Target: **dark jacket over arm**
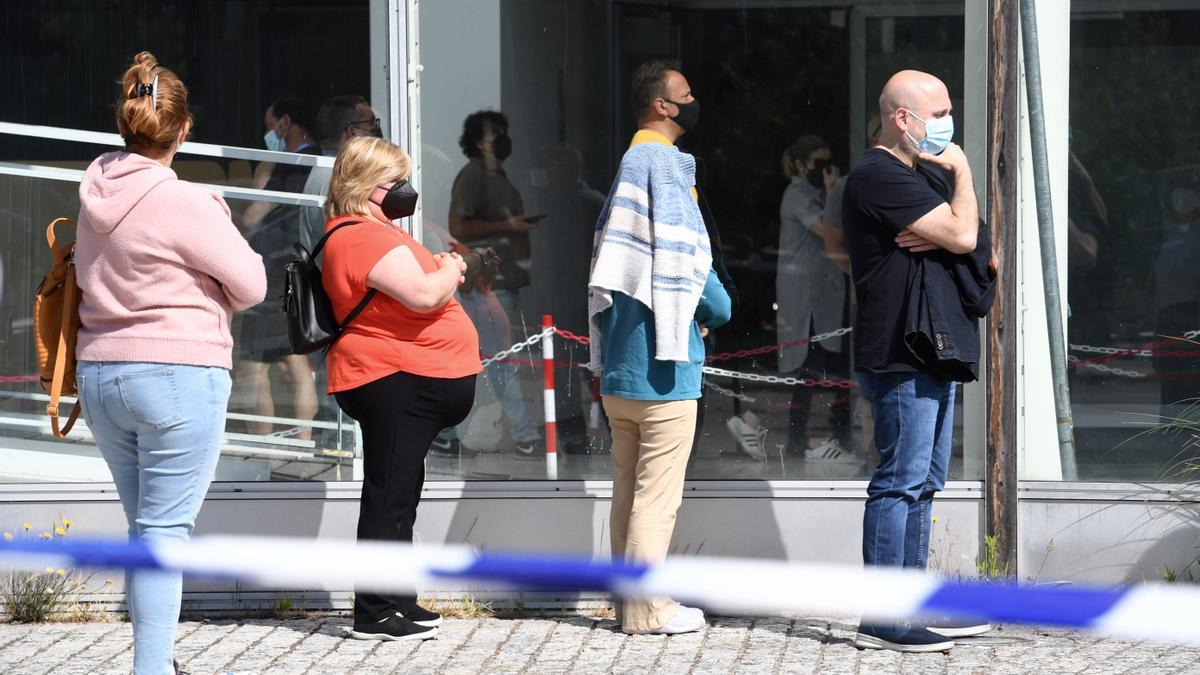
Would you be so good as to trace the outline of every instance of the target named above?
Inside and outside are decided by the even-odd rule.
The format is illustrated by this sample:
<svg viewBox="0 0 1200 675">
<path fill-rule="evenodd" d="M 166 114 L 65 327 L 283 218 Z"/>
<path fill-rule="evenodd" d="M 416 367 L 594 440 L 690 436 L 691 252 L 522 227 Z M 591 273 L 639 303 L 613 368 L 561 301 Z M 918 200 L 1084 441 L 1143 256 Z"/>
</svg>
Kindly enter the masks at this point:
<svg viewBox="0 0 1200 675">
<path fill-rule="evenodd" d="M 905 329 L 905 342 L 912 353 L 928 368 L 949 380 L 967 382 L 976 381 L 980 354 L 979 335 L 979 319 L 987 315 L 992 305 L 995 293 L 995 280 L 988 267 L 992 251 L 988 226 L 981 223 L 975 251 L 965 255 L 955 255 L 945 251 L 914 255 L 915 274 L 909 292 Z"/>
</svg>

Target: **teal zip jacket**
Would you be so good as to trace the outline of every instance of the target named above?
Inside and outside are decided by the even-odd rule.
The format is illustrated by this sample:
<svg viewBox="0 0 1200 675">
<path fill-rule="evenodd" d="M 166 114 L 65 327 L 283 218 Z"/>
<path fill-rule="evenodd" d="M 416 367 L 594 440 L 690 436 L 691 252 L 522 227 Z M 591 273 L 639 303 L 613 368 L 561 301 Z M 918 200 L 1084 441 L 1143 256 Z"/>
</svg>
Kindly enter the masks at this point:
<svg viewBox="0 0 1200 675">
<path fill-rule="evenodd" d="M 701 394 L 702 369 L 705 361 L 705 348 L 699 325 L 712 329 L 728 323 L 731 313 L 730 298 L 714 272 L 710 271 L 705 284 L 688 337 L 688 360 L 684 362 L 657 360 L 653 359 L 656 342 L 653 312 L 642 303 L 622 293 L 613 292 L 613 305 L 603 313 L 600 320 L 602 336 L 602 359 L 601 394 L 635 400 L 677 400 L 698 399 Z"/>
</svg>

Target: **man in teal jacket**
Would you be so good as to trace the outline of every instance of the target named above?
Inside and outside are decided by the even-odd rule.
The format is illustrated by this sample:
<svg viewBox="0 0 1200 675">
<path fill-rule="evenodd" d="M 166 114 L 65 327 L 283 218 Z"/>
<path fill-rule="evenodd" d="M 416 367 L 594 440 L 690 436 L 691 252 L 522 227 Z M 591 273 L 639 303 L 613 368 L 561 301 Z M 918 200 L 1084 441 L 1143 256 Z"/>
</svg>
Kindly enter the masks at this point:
<svg viewBox="0 0 1200 675">
<path fill-rule="evenodd" d="M 597 225 L 589 285 L 589 315 L 592 366 L 601 369 L 601 394 L 612 432 L 613 491 L 610 524 L 613 557 L 653 563 L 665 559 L 681 500 L 685 470 L 693 439 L 705 352 L 703 334 L 730 320 L 730 298 L 713 271 L 709 238 L 695 196 L 695 158 L 678 150 L 673 143 L 698 122 L 699 106 L 677 65 L 654 61 L 639 68 L 633 77 L 632 98 L 639 116 L 639 129 L 625 155 Z M 617 609 L 623 632 L 671 634 L 695 631 L 704 626 L 704 613 L 666 598 L 622 602 Z"/>
</svg>

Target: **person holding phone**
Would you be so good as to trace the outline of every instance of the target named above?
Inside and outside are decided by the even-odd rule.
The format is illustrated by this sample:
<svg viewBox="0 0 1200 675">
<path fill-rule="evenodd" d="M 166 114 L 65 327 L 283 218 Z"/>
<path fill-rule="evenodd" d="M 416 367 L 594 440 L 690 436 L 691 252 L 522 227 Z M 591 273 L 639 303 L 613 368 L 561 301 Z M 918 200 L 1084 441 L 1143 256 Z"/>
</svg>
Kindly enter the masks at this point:
<svg viewBox="0 0 1200 675">
<path fill-rule="evenodd" d="M 448 223 L 451 236 L 469 248 L 490 247 L 500 259 L 494 278 L 483 281 L 488 288 L 471 289 L 461 295 L 464 306 L 476 306 L 481 299 L 471 297 L 473 293 L 493 293 L 504 315 L 500 317 L 494 312 L 486 314 L 496 319 L 487 325 L 475 324 L 481 335 L 493 335 L 496 339 L 483 341 L 493 344 L 511 344 L 514 328 L 522 339 L 528 332 L 529 324 L 519 312 L 519 289 L 530 285 L 531 246 L 529 232 L 544 215 L 527 216 L 521 195 L 506 175 L 503 164 L 513 150 L 506 117 L 498 111 L 481 110 L 466 117 L 458 144 L 469 161 L 459 172 L 452 186 Z M 517 456 L 535 458 L 541 445 L 540 433 L 527 413 L 516 366 L 510 363 L 496 363 L 488 367 L 488 376 L 510 424 L 510 432 Z M 434 451 L 442 454 L 461 455 L 461 444 L 442 435 L 434 445 Z M 500 330 L 508 330 L 508 336 L 495 334 Z"/>
</svg>

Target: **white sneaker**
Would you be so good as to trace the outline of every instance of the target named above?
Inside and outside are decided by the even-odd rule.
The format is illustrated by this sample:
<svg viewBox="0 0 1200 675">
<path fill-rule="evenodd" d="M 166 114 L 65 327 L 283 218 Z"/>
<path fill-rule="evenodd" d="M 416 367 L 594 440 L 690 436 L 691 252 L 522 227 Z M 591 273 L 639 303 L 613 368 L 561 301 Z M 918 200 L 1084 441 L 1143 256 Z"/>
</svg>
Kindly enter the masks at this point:
<svg viewBox="0 0 1200 675">
<path fill-rule="evenodd" d="M 804 457 L 806 461 L 817 462 L 825 466 L 849 466 L 862 464 L 862 460 L 844 449 L 836 438 L 831 438 L 815 448 L 809 448 L 805 450 Z"/>
<path fill-rule="evenodd" d="M 755 459 L 763 459 L 765 455 L 765 442 L 767 431 L 766 427 L 760 426 L 756 427 L 749 424 L 741 417 L 733 416 L 726 423 L 726 427 L 734 438 L 739 448 L 746 454 Z"/>
<path fill-rule="evenodd" d="M 705 617 L 702 610 L 680 604 L 677 613 L 665 624 L 658 629 L 646 631 L 624 631 L 630 634 L 641 635 L 645 634 L 658 635 L 671 635 L 694 632 L 703 628 L 706 624 Z"/>
</svg>

